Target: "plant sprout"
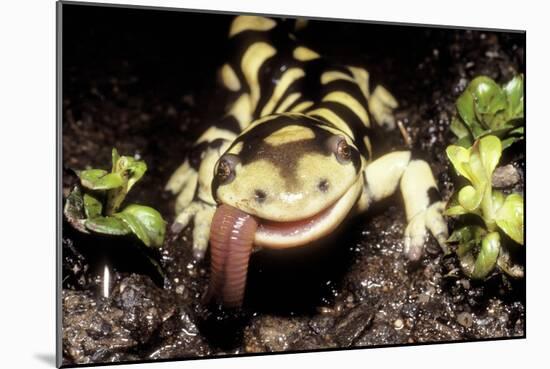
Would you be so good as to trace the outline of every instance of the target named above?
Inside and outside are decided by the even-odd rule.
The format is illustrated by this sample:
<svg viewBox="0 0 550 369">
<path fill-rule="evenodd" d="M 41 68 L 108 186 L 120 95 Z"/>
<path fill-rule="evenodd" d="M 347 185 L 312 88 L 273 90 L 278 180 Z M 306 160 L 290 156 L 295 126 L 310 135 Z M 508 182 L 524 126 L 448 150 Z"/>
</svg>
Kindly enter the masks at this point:
<svg viewBox="0 0 550 369">
<path fill-rule="evenodd" d="M 159 212 L 151 207 L 135 204 L 130 204 L 120 210 L 122 204 L 127 194 L 132 188 L 143 176 L 147 169 L 145 162 L 126 156 L 120 156 L 114 147 L 112 153 L 112 167 L 110 172 L 102 169 L 89 169 L 76 172 L 80 180 L 80 185 L 75 186 L 67 199 L 64 209 L 64 214 L 71 225 L 78 230 L 85 233 L 92 233 L 116 236 L 123 236 L 133 234 L 147 246 L 152 247 L 159 247 L 163 244 L 165 233 L 166 223 Z"/>
<path fill-rule="evenodd" d="M 524 133 L 524 80 L 523 75 L 518 75 L 501 87 L 491 78 L 484 76 L 477 77 L 471 81 L 465 90 L 456 101 L 458 115 L 452 120 L 450 129 L 458 138 L 457 144 L 466 148 L 472 146 L 475 140 L 488 135 L 494 135 L 502 139 L 502 148 L 505 149 L 518 140 L 523 139 Z"/>
<path fill-rule="evenodd" d="M 524 244 L 524 205 L 523 196 L 517 193 L 512 193 L 506 196 L 501 192 L 492 189 L 491 181 L 493 173 L 500 159 L 503 147 L 499 138 L 493 135 L 487 135 L 478 140 L 469 149 L 456 145 L 452 145 L 447 148 L 446 153 L 456 171 L 471 183 L 462 187 L 450 202 L 445 215 L 454 216 L 462 216 L 468 214 L 472 214 L 482 219 L 484 226 L 474 225 L 467 225 L 454 231 L 447 241 L 451 243 L 458 243 L 457 253 L 463 269 L 468 276 L 475 279 L 485 278 L 497 266 L 506 273 L 515 277 L 523 277 L 523 268 L 511 263 L 508 250 L 503 246 L 505 242 L 509 247 L 517 247 Z M 511 241 L 506 243 L 502 233 L 508 236 Z"/>
</svg>

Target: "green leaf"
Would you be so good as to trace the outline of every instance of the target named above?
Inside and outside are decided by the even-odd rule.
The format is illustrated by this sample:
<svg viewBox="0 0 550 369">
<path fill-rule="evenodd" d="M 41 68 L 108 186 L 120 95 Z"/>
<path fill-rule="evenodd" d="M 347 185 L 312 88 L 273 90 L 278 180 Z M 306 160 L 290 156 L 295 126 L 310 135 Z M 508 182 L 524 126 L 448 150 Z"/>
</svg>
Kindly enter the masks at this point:
<svg viewBox="0 0 550 369">
<path fill-rule="evenodd" d="M 524 138 L 524 128 L 525 127 L 522 126 L 515 128 L 508 132 L 507 131 L 507 136 L 506 138 L 502 140 L 502 148 L 503 150 L 507 148 L 517 141 L 525 139 Z"/>
<path fill-rule="evenodd" d="M 468 147 L 473 141 L 489 134 L 494 135 L 505 140 L 502 144 L 503 149 L 508 147 L 518 139 L 508 139 L 511 130 L 523 124 L 524 120 L 523 106 L 524 100 L 524 94 L 523 75 L 515 77 L 502 87 L 489 77 L 483 76 L 477 77 L 470 82 L 465 90 L 459 97 L 456 102 L 458 117 L 453 118 L 450 129 L 458 138 L 457 145 Z"/>
<path fill-rule="evenodd" d="M 120 156 L 116 148 L 113 148 L 112 151 L 112 167 L 111 172 L 113 173 L 117 172 L 116 167 L 117 167 L 117 163 L 120 157 Z"/>
<path fill-rule="evenodd" d="M 483 129 L 475 127 L 473 130 L 473 136 L 474 140 L 483 137 L 483 136 L 491 133 L 491 129 Z"/>
<path fill-rule="evenodd" d="M 471 135 L 467 136 L 465 136 L 457 140 L 455 144 L 462 147 L 467 148 L 471 147 L 473 143 L 473 139 Z"/>
<path fill-rule="evenodd" d="M 514 143 L 524 138 L 522 137 L 509 137 L 503 140 L 502 141 L 502 149 L 504 150 L 511 146 Z"/>
<path fill-rule="evenodd" d="M 462 206 L 460 205 L 456 205 L 448 208 L 444 211 L 444 215 L 449 216 L 456 216 L 466 214 L 469 212 Z"/>
<path fill-rule="evenodd" d="M 118 158 L 116 162 L 114 167 L 114 171 L 127 178 L 127 187 L 126 192 L 129 192 L 134 185 L 136 183 L 142 178 L 146 171 L 147 167 L 144 161 L 138 160 L 128 156 L 123 156 Z M 115 159 L 115 156 L 112 157 Z M 115 154 L 118 155 L 118 153 Z"/>
<path fill-rule="evenodd" d="M 475 279 L 481 279 L 486 277 L 495 267 L 500 250 L 500 237 L 498 232 L 493 232 L 488 234 L 483 238 L 480 251 L 476 259 L 471 277 Z"/>
<path fill-rule="evenodd" d="M 470 180 L 471 180 L 469 174 L 464 167 L 464 163 L 468 162 L 470 158 L 470 151 L 463 147 L 455 145 L 451 145 L 446 148 L 446 153 L 453 166 L 458 173 L 463 176 Z"/>
<path fill-rule="evenodd" d="M 81 181 L 82 186 L 89 189 L 94 190 L 105 190 L 114 189 L 120 187 L 124 184 L 124 181 L 120 174 L 116 173 L 109 173 L 104 170 L 100 169 L 92 169 L 88 170 L 79 171 L 78 175 Z"/>
<path fill-rule="evenodd" d="M 505 199 L 503 194 L 502 192 L 497 190 L 493 190 L 492 193 L 492 205 L 494 212 L 496 212 L 501 208 L 503 204 Z"/>
<path fill-rule="evenodd" d="M 145 245 L 158 247 L 162 246 L 164 240 L 166 224 L 159 212 L 152 208 L 140 205 L 133 204 L 128 206 L 120 212 L 113 215 L 125 222 L 132 231 Z"/>
<path fill-rule="evenodd" d="M 495 81 L 488 77 L 484 76 L 481 76 L 476 78 L 472 81 L 467 89 L 472 93 L 475 106 L 474 107 L 474 112 L 478 120 L 485 129 L 494 129 L 506 121 L 504 118 L 498 117 L 498 113 L 507 109 L 507 102 L 505 93 Z M 476 138 L 482 135 L 474 132 L 474 137 Z"/>
<path fill-rule="evenodd" d="M 111 215 L 117 212 L 128 193 L 137 182 L 142 178 L 146 171 L 147 167 L 144 161 L 134 159 L 133 157 L 127 156 L 119 156 L 118 151 L 114 148 L 112 152 L 113 168 L 113 174 L 119 175 L 122 179 L 123 183 L 119 188 L 109 191 L 105 213 Z"/>
<path fill-rule="evenodd" d="M 447 241 L 449 243 L 458 243 L 458 247 L 456 253 L 460 261 L 461 267 L 468 276 L 471 276 L 474 270 L 475 260 L 475 256 L 473 253 L 474 248 L 481 243 L 481 240 L 486 233 L 485 229 L 479 226 L 465 226 L 454 231 Z"/>
<path fill-rule="evenodd" d="M 454 117 L 451 121 L 450 128 L 451 130 L 457 137 L 459 139 L 470 136 L 470 132 L 468 128 L 458 117 Z"/>
<path fill-rule="evenodd" d="M 128 181 L 128 191 L 142 178 L 145 173 L 147 169 L 147 164 L 143 161 L 136 161 L 134 160 L 133 162 L 129 163 L 128 169 L 130 173 L 130 175 Z"/>
<path fill-rule="evenodd" d="M 480 139 L 478 148 L 482 163 L 484 167 L 486 172 L 487 178 L 491 178 L 494 170 L 499 162 L 502 151 L 502 146 L 500 140 L 496 136 L 490 135 L 484 137 Z"/>
<path fill-rule="evenodd" d="M 114 189 L 108 191 L 107 199 L 107 203 L 105 209 L 105 214 L 109 215 L 113 215 L 118 210 L 125 198 L 127 194 L 127 186 L 122 186 L 122 187 Z"/>
<path fill-rule="evenodd" d="M 455 191 L 447 202 L 446 209 L 444 212 L 444 215 L 449 216 L 457 216 L 470 213 L 469 212 L 469 211 L 459 204 L 458 197 L 458 191 Z M 474 212 L 475 215 L 478 212 Z"/>
<path fill-rule="evenodd" d="M 476 189 L 472 186 L 469 185 L 464 187 L 459 191 L 458 198 L 459 203 L 466 211 L 470 212 L 474 212 L 479 206 L 482 200 L 483 191 L 479 189 Z"/>
<path fill-rule="evenodd" d="M 474 187 L 477 189 L 485 187 L 490 183 L 491 177 L 487 175 L 487 172 L 482 155 L 480 151 L 481 140 L 476 141 L 470 149 L 470 157 L 468 162 L 463 164 L 464 170 L 469 174 L 470 180 Z"/>
<path fill-rule="evenodd" d="M 500 238 L 498 233 L 494 232 L 487 234 L 485 229 L 479 226 L 466 226 L 454 231 L 447 241 L 450 243 L 459 243 L 456 253 L 460 260 L 461 265 L 465 273 L 472 278 L 480 279 L 486 277 L 495 266 L 500 250 Z M 474 255 L 475 247 L 481 244 L 478 255 Z"/>
<path fill-rule="evenodd" d="M 506 102 L 506 96 L 499 85 L 492 79 L 486 76 L 478 76 L 469 83 L 467 90 L 473 95 L 473 99 L 476 106 L 477 111 L 483 114 L 494 113 L 505 108 Z"/>
<path fill-rule="evenodd" d="M 462 245 L 473 244 L 480 242 L 482 238 L 486 233 L 485 229 L 479 226 L 472 225 L 474 226 L 465 226 L 458 229 L 454 231 L 447 241 L 449 243 L 458 243 Z M 459 256 L 463 256 L 465 252 L 457 252 Z M 462 251 L 466 251 L 463 248 Z"/>
<path fill-rule="evenodd" d="M 91 186 L 101 178 L 105 176 L 105 175 L 109 173 L 105 170 L 99 169 L 88 169 L 90 170 L 86 170 L 78 171 L 76 172 L 81 181 L 82 185 L 89 188 Z"/>
<path fill-rule="evenodd" d="M 513 240 L 519 244 L 524 245 L 524 201 L 522 195 L 514 193 L 506 197 L 505 201 L 496 214 L 496 222 L 500 229 L 501 229 Z"/>
<path fill-rule="evenodd" d="M 521 126 L 519 127 L 518 127 L 509 132 L 509 134 L 514 135 L 523 136 L 524 134 L 524 128 L 525 127 Z"/>
<path fill-rule="evenodd" d="M 84 210 L 86 215 L 86 218 L 94 218 L 100 216 L 101 216 L 102 208 L 102 203 L 94 197 L 90 195 L 85 193 L 83 197 Z"/>
<path fill-rule="evenodd" d="M 524 118 L 524 82 L 523 75 L 518 75 L 511 80 L 503 86 L 503 90 L 506 96 L 508 104 L 508 108 L 507 111 L 509 119 Z"/>
<path fill-rule="evenodd" d="M 476 115 L 474 109 L 474 99 L 471 92 L 468 87 L 459 97 L 456 102 L 457 110 L 465 125 L 473 132 L 474 127 L 479 126 Z"/>
<path fill-rule="evenodd" d="M 108 216 L 106 217 L 98 217 L 87 219 L 84 223 L 87 229 L 96 233 L 111 235 L 126 235 L 131 232 L 130 228 L 122 221 L 117 218 Z"/>
</svg>

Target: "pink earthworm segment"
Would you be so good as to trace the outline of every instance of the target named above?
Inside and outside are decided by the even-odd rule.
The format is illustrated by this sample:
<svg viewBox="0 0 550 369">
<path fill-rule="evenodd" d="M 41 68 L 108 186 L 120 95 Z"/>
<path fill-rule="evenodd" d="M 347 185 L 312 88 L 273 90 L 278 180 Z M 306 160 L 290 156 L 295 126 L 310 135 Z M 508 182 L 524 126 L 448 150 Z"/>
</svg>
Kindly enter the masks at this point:
<svg viewBox="0 0 550 369">
<path fill-rule="evenodd" d="M 254 217 L 238 209 L 228 205 L 223 204 L 217 208 L 213 217 L 210 234 L 211 256 L 211 279 L 207 297 L 229 308 L 240 308 L 244 298 L 249 261 L 258 224 Z"/>
</svg>

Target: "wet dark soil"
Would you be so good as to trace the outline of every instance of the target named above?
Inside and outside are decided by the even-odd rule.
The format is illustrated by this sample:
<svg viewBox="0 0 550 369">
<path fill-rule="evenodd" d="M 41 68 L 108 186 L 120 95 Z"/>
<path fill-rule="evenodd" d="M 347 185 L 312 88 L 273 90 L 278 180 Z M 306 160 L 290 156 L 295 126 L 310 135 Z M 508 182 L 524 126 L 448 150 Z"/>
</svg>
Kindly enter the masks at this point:
<svg viewBox="0 0 550 369">
<path fill-rule="evenodd" d="M 432 238 L 423 259 L 410 264 L 401 253 L 405 216 L 398 196 L 377 206 L 368 216 L 355 219 L 330 239 L 313 247 L 278 252 L 264 250 L 253 255 L 244 310 L 240 312 L 220 311 L 200 303 L 208 283 L 208 261 L 194 262 L 190 249 L 191 229 L 185 230 L 179 239 L 170 234 L 161 250 L 148 250 L 133 239 L 98 238 L 76 233 L 67 223 L 63 225 L 62 257 L 63 269 L 63 361 L 65 365 L 105 362 L 184 358 L 217 355 L 309 350 L 512 337 L 525 335 L 525 282 L 495 274 L 482 283 L 465 278 L 454 256 L 444 256 Z M 173 198 L 163 191 L 167 178 L 185 158 L 200 126 L 207 124 L 223 109 L 223 97 L 215 84 L 215 69 L 223 60 L 223 44 L 230 16 L 97 8 L 64 5 L 63 74 L 63 169 L 83 169 L 87 166 L 109 168 L 112 146 L 125 155 L 134 155 L 146 161 L 149 171 L 126 200 L 156 207 L 170 223 L 173 218 Z M 412 138 L 412 149 L 431 163 L 444 199 L 452 194 L 454 178 L 443 151 L 453 139 L 448 127 L 454 112 L 454 101 L 472 77 L 482 73 L 502 82 L 525 70 L 524 34 L 378 25 L 312 22 L 300 36 L 308 44 L 334 60 L 367 65 L 373 83 L 384 83 L 400 101 L 397 117 Z M 518 169 L 517 182 L 507 185 L 523 191 L 524 147 L 518 144 L 504 159 Z M 376 133 L 378 152 L 405 146 L 398 131 Z M 68 170 L 63 171 L 63 193 L 66 197 L 75 179 Z M 106 265 L 111 275 L 107 298 L 104 294 L 104 273 Z M 150 257 L 161 263 L 160 271 L 149 262 Z"/>
</svg>

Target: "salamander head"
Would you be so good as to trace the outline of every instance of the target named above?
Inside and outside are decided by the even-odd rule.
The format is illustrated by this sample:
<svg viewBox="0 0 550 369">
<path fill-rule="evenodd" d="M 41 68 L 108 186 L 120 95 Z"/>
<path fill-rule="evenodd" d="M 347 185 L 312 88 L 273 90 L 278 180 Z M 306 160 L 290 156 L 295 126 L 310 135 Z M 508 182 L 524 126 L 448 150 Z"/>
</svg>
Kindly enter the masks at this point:
<svg viewBox="0 0 550 369">
<path fill-rule="evenodd" d="M 214 197 L 218 203 L 230 205 L 256 217 L 260 224 L 256 233 L 255 244 L 274 247 L 289 247 L 301 245 L 315 240 L 329 233 L 341 223 L 357 200 L 363 187 L 362 174 L 364 162 L 352 139 L 334 127 L 302 114 L 286 114 L 266 117 L 255 122 L 237 138 L 216 164 L 212 189 Z"/>
</svg>

